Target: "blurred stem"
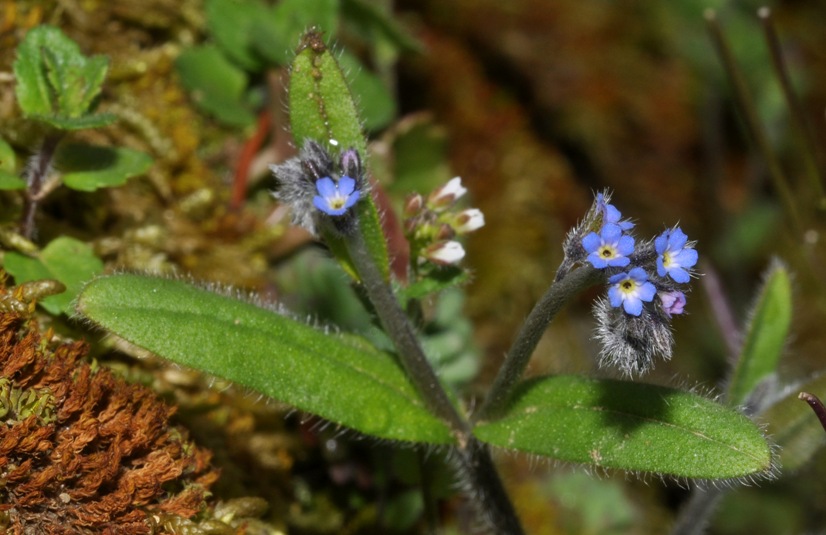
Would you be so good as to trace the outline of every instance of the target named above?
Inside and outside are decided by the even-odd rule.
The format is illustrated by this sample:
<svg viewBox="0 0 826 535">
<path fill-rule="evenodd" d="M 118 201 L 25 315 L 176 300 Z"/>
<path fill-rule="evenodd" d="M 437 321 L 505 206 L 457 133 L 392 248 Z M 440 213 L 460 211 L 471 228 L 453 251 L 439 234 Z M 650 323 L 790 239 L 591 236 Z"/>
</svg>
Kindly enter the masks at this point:
<svg viewBox="0 0 826 535">
<path fill-rule="evenodd" d="M 513 535 L 520 535 L 524 533 L 513 506 L 495 467 L 488 448 L 473 436 L 471 424 L 454 406 L 425 355 L 414 329 L 401 307 L 389 284 L 385 280 L 370 254 L 362 234 L 357 227 L 344 238 L 348 251 L 384 329 L 393 341 L 407 375 L 424 400 L 430 410 L 450 427 L 456 439 L 456 458 L 460 472 L 468 484 L 476 506 L 494 533 Z"/>
<path fill-rule="evenodd" d="M 27 173 L 27 187 L 24 212 L 21 224 L 21 234 L 27 239 L 31 239 L 35 232 L 35 216 L 39 202 L 52 189 L 43 189 L 47 184 L 47 180 L 57 148 L 63 136 L 59 133 L 51 133 L 46 135 L 40 149 L 31 160 Z"/>
<path fill-rule="evenodd" d="M 706 20 L 713 42 L 734 90 L 737 102 L 748 129 L 759 151 L 765 160 L 775 189 L 780 198 L 786 212 L 791 219 L 792 226 L 797 237 L 801 237 L 803 226 L 791 192 L 789 188 L 789 182 L 769 144 L 768 138 L 758 119 L 756 108 L 746 85 L 742 72 L 737 65 L 734 59 L 733 54 L 724 35 L 714 10 L 708 9 L 705 13 Z"/>
<path fill-rule="evenodd" d="M 670 535 L 700 535 L 704 534 L 719 503 L 725 494 L 726 489 L 714 488 L 700 489 L 695 487 L 693 490 L 689 499 L 681 508 L 674 525 L 670 531 Z"/>
<path fill-rule="evenodd" d="M 555 316 L 570 299 L 592 285 L 604 280 L 604 273 L 590 266 L 585 266 L 569 272 L 561 279 L 553 283 L 530 313 L 514 341 L 494 382 L 474 420 L 484 420 L 495 416 L 504 409 L 515 387 L 522 376 L 539 341 Z"/>
<path fill-rule="evenodd" d="M 787 66 L 782 53 L 780 42 L 774 27 L 770 8 L 763 6 L 758 11 L 758 15 L 761 20 L 764 32 L 771 55 L 772 63 L 787 104 L 791 112 L 791 118 L 802 137 L 805 144 L 805 148 L 811 160 L 815 170 L 815 174 L 809 174 L 814 190 L 817 194 L 821 205 L 826 201 L 826 194 L 823 189 L 824 175 L 824 157 L 822 151 L 817 149 L 815 141 L 801 105 L 792 85 Z"/>
</svg>

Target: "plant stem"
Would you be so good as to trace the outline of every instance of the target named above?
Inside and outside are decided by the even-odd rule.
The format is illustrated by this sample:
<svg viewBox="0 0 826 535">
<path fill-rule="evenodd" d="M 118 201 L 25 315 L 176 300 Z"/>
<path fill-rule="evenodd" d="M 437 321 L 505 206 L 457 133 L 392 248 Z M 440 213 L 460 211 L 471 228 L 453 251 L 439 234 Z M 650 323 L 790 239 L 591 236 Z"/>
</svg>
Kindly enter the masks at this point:
<svg viewBox="0 0 826 535">
<path fill-rule="evenodd" d="M 475 417 L 475 421 L 487 419 L 495 416 L 504 409 L 516 385 L 522 376 L 536 347 L 551 321 L 570 298 L 604 279 L 604 273 L 590 266 L 585 266 L 569 272 L 562 278 L 552 284 L 530 313 L 514 341 L 492 386 Z"/>
<path fill-rule="evenodd" d="M 688 500 L 681 508 L 674 525 L 670 531 L 670 535 L 702 535 L 705 531 L 719 503 L 728 489 L 716 488 L 701 489 L 694 487 Z"/>
<path fill-rule="evenodd" d="M 735 96 L 744 120 L 758 150 L 765 160 L 775 191 L 779 196 L 786 212 L 790 218 L 796 237 L 802 236 L 803 226 L 790 188 L 788 179 L 771 147 L 766 134 L 759 121 L 755 105 L 747 88 L 743 74 L 735 62 L 733 54 L 724 35 L 714 10 L 708 9 L 705 13 L 706 21 L 715 47 L 733 87 Z"/>
<path fill-rule="evenodd" d="M 35 230 L 35 224 L 34 220 L 38 204 L 42 197 L 41 192 L 50 171 L 57 147 L 62 138 L 61 134 L 48 134 L 44 139 L 40 150 L 31 160 L 27 174 L 27 186 L 25 207 L 21 225 L 21 234 L 29 240 L 33 237 Z"/>
<path fill-rule="evenodd" d="M 524 535 L 519 519 L 493 463 L 488 447 L 473 436 L 471 424 L 454 406 L 429 362 L 414 330 L 388 283 L 384 279 L 370 255 L 362 234 L 356 229 L 344 238 L 350 256 L 360 276 L 368 297 L 372 303 L 383 327 L 394 343 L 407 374 L 431 411 L 446 422 L 456 438 L 455 461 L 475 500 L 475 504 L 493 533 L 508 535 Z"/>
</svg>

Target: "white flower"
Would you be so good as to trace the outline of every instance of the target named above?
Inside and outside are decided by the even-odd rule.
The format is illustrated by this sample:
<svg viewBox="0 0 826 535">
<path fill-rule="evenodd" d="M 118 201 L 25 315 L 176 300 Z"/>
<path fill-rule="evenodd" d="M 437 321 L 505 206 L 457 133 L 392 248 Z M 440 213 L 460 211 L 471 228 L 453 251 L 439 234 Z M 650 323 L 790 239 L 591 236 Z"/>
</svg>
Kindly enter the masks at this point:
<svg viewBox="0 0 826 535">
<path fill-rule="evenodd" d="M 450 240 L 437 242 L 427 247 L 423 253 L 424 258 L 436 264 L 443 265 L 450 265 L 458 263 L 466 254 L 460 242 Z"/>
<path fill-rule="evenodd" d="M 484 216 L 480 209 L 470 208 L 458 213 L 453 220 L 453 228 L 457 234 L 465 234 L 476 230 L 484 226 L 485 224 Z"/>
<path fill-rule="evenodd" d="M 461 182 L 461 178 L 457 176 L 448 181 L 445 185 L 435 190 L 429 195 L 427 203 L 430 208 L 435 211 L 440 211 L 446 208 L 452 204 L 466 193 L 467 189 L 462 186 Z"/>
</svg>

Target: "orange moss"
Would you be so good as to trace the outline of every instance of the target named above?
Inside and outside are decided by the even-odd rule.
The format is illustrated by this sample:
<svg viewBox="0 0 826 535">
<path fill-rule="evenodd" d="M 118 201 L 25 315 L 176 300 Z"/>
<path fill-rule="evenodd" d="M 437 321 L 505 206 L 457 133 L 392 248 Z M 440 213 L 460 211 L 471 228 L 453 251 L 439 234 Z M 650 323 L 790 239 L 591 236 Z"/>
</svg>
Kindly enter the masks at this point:
<svg viewBox="0 0 826 535">
<path fill-rule="evenodd" d="M 0 404 L 6 412 L 0 424 L 0 526 L 5 522 L 9 533 L 25 533 L 34 528 L 40 533 L 54 534 L 91 532 L 100 533 L 139 534 L 153 532 L 151 513 L 164 513 L 189 517 L 203 509 L 208 487 L 217 479 L 217 471 L 209 466 L 211 454 L 187 441 L 182 431 L 170 425 L 169 420 L 175 409 L 158 401 L 152 391 L 140 385 L 126 383 L 106 368 L 94 369 L 82 359 L 88 349 L 84 342 L 63 343 L 50 350 L 49 335 L 42 337 L 34 320 L 26 320 L 14 313 L 2 313 L 0 319 Z M 54 411 L 36 409 L 53 404 Z"/>
</svg>

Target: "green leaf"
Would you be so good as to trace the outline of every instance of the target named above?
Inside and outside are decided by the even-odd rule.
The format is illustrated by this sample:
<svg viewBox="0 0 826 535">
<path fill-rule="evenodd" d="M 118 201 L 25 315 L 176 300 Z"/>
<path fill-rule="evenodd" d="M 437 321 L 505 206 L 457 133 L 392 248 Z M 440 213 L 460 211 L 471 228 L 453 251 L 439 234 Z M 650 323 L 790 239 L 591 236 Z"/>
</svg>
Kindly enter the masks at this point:
<svg viewBox="0 0 826 535">
<path fill-rule="evenodd" d="M 16 156 L 12 147 L 4 140 L 0 138 L 0 190 L 7 190 L 24 189 L 27 183 L 15 172 L 16 168 Z"/>
<path fill-rule="evenodd" d="M 800 391 L 811 393 L 821 399 L 826 399 L 826 376 L 821 375 L 801 385 L 789 390 L 789 394 L 760 414 L 760 420 L 766 422 L 767 426 L 766 431 L 780 447 L 779 459 L 784 471 L 792 472 L 799 469 L 826 445 L 826 434 L 821 424 L 807 403 L 797 398 Z"/>
<path fill-rule="evenodd" d="M 455 287 L 465 283 L 470 280 L 470 275 L 468 271 L 454 266 L 439 266 L 428 272 L 425 277 L 400 290 L 400 296 L 402 300 L 417 299 L 421 299 L 446 289 Z"/>
<path fill-rule="evenodd" d="M 297 145 L 302 147 L 306 139 L 316 140 L 329 150 L 356 149 L 367 165 L 366 140 L 362 132 L 358 113 L 352 95 L 339 65 L 324 43 L 320 34 L 315 32 L 308 32 L 303 39 L 302 47 L 292 63 L 290 82 L 290 119 L 293 136 Z M 356 206 L 359 218 L 359 227 L 364 236 L 370 254 L 386 278 L 389 278 L 389 257 L 376 206 L 371 196 L 367 195 Z M 356 272 L 348 255 L 342 238 L 331 231 L 323 235 L 326 243 L 348 272 L 354 277 Z"/>
<path fill-rule="evenodd" d="M 70 237 L 62 236 L 52 241 L 34 258 L 14 252 L 6 252 L 4 259 L 4 269 L 13 276 L 17 284 L 44 279 L 55 279 L 63 283 L 67 289 L 65 293 L 47 297 L 39 303 L 52 314 L 72 313 L 72 302 L 85 283 L 103 270 L 103 263 L 94 253 L 89 245 Z"/>
<path fill-rule="evenodd" d="M 94 100 L 99 94 L 108 69 L 109 59 L 103 56 L 86 57 L 81 52 L 77 44 L 55 27 L 43 25 L 29 31 L 18 48 L 14 68 L 16 80 L 16 96 L 21 109 L 26 117 L 44 121 L 62 129 L 79 129 L 99 126 L 113 122 L 115 118 L 110 115 L 89 115 Z"/>
<path fill-rule="evenodd" d="M 210 33 L 225 54 L 237 65 L 250 72 L 256 72 L 262 69 L 263 65 L 259 58 L 254 54 L 251 39 L 251 31 L 256 21 L 267 19 L 270 15 L 265 5 L 257 0 L 207 0 L 205 7 L 207 23 Z"/>
<path fill-rule="evenodd" d="M 85 145 L 81 144 L 67 144 L 60 147 L 56 156 L 55 164 L 62 174 L 62 179 L 66 186 L 76 190 L 85 191 L 93 191 L 99 188 L 108 187 L 114 187 L 122 185 L 130 178 L 144 174 L 151 168 L 153 161 L 149 155 L 133 149 Z"/>
<path fill-rule="evenodd" d="M 496 446 L 547 456 L 558 460 L 590 464 L 602 467 L 691 478 L 720 479 L 757 475 L 768 472 L 772 465 L 771 449 L 758 427 L 746 417 L 738 412 L 695 394 L 658 386 L 611 380 L 596 380 L 573 376 L 553 376 L 525 382 L 519 389 L 502 419 L 478 425 L 474 432 L 478 438 Z"/>
<path fill-rule="evenodd" d="M 251 110 L 244 104 L 244 96 L 248 83 L 246 73 L 231 63 L 215 45 L 188 48 L 182 52 L 176 60 L 175 65 L 184 86 L 190 92 L 195 103 L 220 121 L 228 125 L 244 127 L 253 124 L 255 117 Z"/>
<path fill-rule="evenodd" d="M 77 311 L 93 322 L 127 340 L 174 362 L 225 378 L 306 411 L 369 435 L 388 439 L 445 444 L 453 442 L 448 428 L 428 411 L 400 368 L 389 355 L 378 351 L 360 337 L 328 334 L 286 316 L 178 281 L 135 275 L 122 275 L 101 277 L 88 284 L 77 300 Z"/>
<path fill-rule="evenodd" d="M 338 23 L 339 0 L 282 0 L 272 7 L 269 16 L 253 22 L 251 41 L 256 52 L 262 57 L 278 65 L 287 65 L 293 56 L 293 51 L 298 44 L 303 33 L 313 27 L 328 35 L 336 35 Z"/>
<path fill-rule="evenodd" d="M 759 383 L 775 371 L 780 359 L 790 328 L 792 313 L 792 297 L 790 277 L 787 268 L 776 260 L 769 268 L 746 327 L 746 335 L 739 358 L 728 387 L 727 398 L 731 405 L 739 405 L 746 402 L 750 394 Z"/>
</svg>

